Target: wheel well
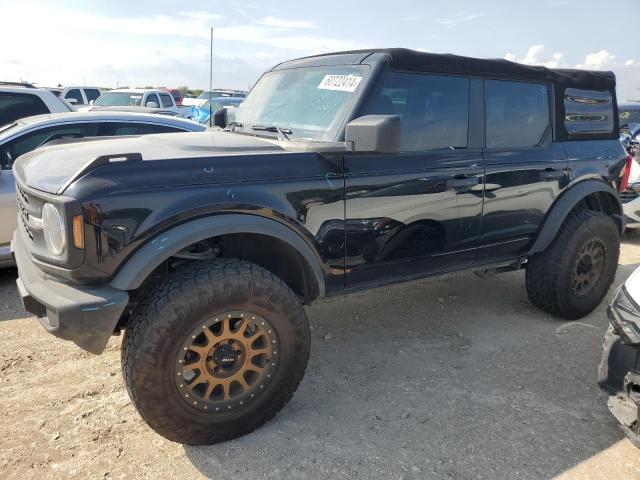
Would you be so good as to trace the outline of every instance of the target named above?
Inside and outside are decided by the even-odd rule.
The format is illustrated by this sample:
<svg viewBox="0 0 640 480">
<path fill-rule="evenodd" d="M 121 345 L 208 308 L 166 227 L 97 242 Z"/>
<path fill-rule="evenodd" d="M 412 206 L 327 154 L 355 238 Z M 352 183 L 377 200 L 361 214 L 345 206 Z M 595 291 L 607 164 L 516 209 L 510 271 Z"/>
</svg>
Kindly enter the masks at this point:
<svg viewBox="0 0 640 480">
<path fill-rule="evenodd" d="M 242 259 L 259 265 L 276 275 L 308 303 L 319 296 L 319 288 L 310 265 L 300 252 L 283 240 L 263 234 L 249 233 L 235 233 L 221 236 L 213 240 L 221 246 L 220 255 L 221 257 Z"/>
<path fill-rule="evenodd" d="M 571 211 L 573 213 L 584 210 L 600 211 L 609 215 L 618 215 L 622 214 L 619 201 L 610 193 L 602 191 L 597 191 L 586 196 L 575 205 Z"/>
<path fill-rule="evenodd" d="M 144 281 L 132 296 L 135 298 L 142 297 L 170 272 L 176 268 L 192 262 L 215 258 L 234 258 L 251 262 L 261 266 L 276 275 L 292 289 L 305 303 L 309 303 L 319 296 L 320 288 L 310 265 L 303 255 L 288 243 L 278 238 L 263 234 L 249 233 L 231 233 L 202 240 L 189 245 L 166 260 L 155 269 Z"/>
</svg>

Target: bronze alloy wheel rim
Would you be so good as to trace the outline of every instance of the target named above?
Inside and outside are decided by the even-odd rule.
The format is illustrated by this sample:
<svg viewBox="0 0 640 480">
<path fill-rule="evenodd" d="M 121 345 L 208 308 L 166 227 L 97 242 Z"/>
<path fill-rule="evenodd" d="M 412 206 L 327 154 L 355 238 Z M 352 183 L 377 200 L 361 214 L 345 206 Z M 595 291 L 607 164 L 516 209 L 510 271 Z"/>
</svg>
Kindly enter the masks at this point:
<svg viewBox="0 0 640 480">
<path fill-rule="evenodd" d="M 599 280 L 604 268 L 605 254 L 606 253 L 604 245 L 599 239 L 592 239 L 583 246 L 579 252 L 574 267 L 572 281 L 572 288 L 575 295 L 581 298 L 587 296 L 593 289 Z"/>
<path fill-rule="evenodd" d="M 273 376 L 276 365 L 278 340 L 274 330 L 267 320 L 253 313 L 244 311 L 231 311 L 214 317 L 203 322 L 189 334 L 177 355 L 175 374 L 175 383 L 182 398 L 193 407 L 205 411 L 225 411 L 247 404 L 259 396 Z"/>
</svg>

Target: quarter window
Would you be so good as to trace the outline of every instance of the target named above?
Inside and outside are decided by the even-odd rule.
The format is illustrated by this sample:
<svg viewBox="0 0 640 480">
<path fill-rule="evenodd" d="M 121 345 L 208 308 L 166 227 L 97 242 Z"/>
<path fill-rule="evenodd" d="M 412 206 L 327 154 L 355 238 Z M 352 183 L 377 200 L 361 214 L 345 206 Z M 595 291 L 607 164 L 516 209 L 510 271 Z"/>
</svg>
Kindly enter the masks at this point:
<svg viewBox="0 0 640 480">
<path fill-rule="evenodd" d="M 539 144 L 550 124 L 548 88 L 546 85 L 496 80 L 486 80 L 485 85 L 486 139 L 486 148 L 512 148 L 531 147 Z"/>
<path fill-rule="evenodd" d="M 469 86 L 470 82 L 469 78 L 438 75 L 431 75 L 390 72 L 385 84 L 379 95 L 371 113 L 385 115 L 398 115 L 401 120 L 403 151 L 419 151 L 448 148 L 467 148 L 469 112 Z"/>
<path fill-rule="evenodd" d="M 136 135 L 140 135 L 160 133 L 172 133 L 186 131 L 181 128 L 161 125 L 134 123 L 116 122 L 102 123 L 97 136 L 115 136 Z"/>
</svg>

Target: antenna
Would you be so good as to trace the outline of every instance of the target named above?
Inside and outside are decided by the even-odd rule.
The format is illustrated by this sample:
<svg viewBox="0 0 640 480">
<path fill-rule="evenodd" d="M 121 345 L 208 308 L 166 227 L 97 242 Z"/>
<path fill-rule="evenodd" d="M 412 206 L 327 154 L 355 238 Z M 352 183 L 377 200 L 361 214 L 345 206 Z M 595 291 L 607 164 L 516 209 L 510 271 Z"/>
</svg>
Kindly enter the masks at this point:
<svg viewBox="0 0 640 480">
<path fill-rule="evenodd" d="M 211 27 L 210 32 L 210 67 L 209 90 L 209 120 L 210 128 L 212 125 L 212 102 L 211 104 L 212 96 L 212 89 L 213 67 L 213 27 Z"/>
</svg>

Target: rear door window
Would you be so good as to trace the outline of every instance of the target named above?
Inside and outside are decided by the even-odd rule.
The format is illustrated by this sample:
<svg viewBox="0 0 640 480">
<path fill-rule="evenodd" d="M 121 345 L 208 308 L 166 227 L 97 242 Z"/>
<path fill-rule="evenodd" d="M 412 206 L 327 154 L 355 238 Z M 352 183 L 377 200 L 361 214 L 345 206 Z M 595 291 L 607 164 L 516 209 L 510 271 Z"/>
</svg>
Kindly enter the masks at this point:
<svg viewBox="0 0 640 480">
<path fill-rule="evenodd" d="M 87 123 L 85 124 L 63 125 L 38 129 L 30 132 L 25 133 L 17 138 L 8 141 L 0 147 L 0 162 L 3 170 L 11 169 L 13 163 L 19 156 L 29 152 L 37 148 L 48 144 L 56 140 L 71 138 L 78 138 L 91 137 L 95 136 L 97 128 L 97 123 Z"/>
<path fill-rule="evenodd" d="M 547 85 L 541 84 L 495 80 L 485 80 L 486 148 L 521 148 L 539 145 L 545 133 L 550 126 L 549 97 Z"/>
<path fill-rule="evenodd" d="M 164 108 L 169 108 L 173 107 L 173 104 L 172 99 L 170 95 L 165 93 L 160 93 L 162 94 L 159 94 L 161 102 L 161 107 Z"/>
<path fill-rule="evenodd" d="M 85 94 L 87 98 L 87 102 L 95 101 L 100 95 L 100 91 L 97 89 L 86 88 L 88 89 L 84 89 Z"/>
<path fill-rule="evenodd" d="M 51 113 L 44 102 L 36 95 L 19 93 L 5 92 L 0 92 L 0 125 L 10 123 L 18 119 L 35 115 Z"/>
<path fill-rule="evenodd" d="M 64 98 L 68 100 L 72 99 L 75 100 L 75 104 L 79 105 L 84 104 L 84 100 L 81 93 L 80 89 L 71 89 L 66 93 Z"/>
<path fill-rule="evenodd" d="M 145 106 L 147 107 L 151 107 L 150 103 L 155 103 L 156 105 L 154 106 L 159 107 L 160 107 L 160 103 L 156 94 L 154 93 L 148 95 L 145 101 Z"/>
</svg>

